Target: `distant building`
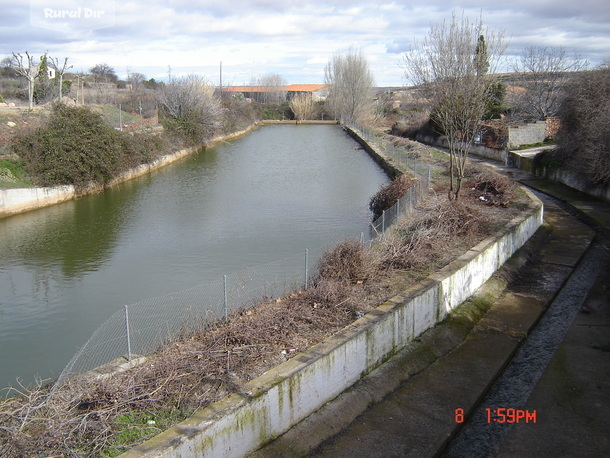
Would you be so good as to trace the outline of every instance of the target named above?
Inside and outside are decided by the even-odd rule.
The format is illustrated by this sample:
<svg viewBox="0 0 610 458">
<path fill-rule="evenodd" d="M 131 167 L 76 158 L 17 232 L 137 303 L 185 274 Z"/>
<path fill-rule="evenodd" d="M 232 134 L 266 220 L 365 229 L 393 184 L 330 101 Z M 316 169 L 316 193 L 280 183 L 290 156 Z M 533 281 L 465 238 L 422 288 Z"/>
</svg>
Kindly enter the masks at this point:
<svg viewBox="0 0 610 458">
<path fill-rule="evenodd" d="M 321 84 L 294 84 L 286 86 L 287 98 L 290 99 L 298 94 L 311 94 L 312 98 L 316 101 L 321 101 L 326 99 L 328 94 L 327 91 L 327 85 Z"/>
<path fill-rule="evenodd" d="M 317 101 L 324 100 L 327 96 L 327 86 L 323 84 L 294 84 L 280 87 L 266 86 L 230 86 L 221 88 L 223 93 L 236 94 L 242 94 L 244 98 L 255 100 L 261 100 L 263 95 L 272 92 L 282 92 L 286 94 L 286 99 L 289 100 L 297 94 L 311 94 L 312 98 Z"/>
</svg>

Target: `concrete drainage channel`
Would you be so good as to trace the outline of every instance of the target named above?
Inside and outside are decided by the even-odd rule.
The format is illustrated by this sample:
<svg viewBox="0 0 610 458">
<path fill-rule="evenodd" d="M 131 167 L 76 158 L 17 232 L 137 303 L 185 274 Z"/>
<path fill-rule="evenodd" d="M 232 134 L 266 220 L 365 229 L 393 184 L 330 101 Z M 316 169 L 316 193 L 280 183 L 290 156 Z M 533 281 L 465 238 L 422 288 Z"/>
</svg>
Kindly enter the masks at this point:
<svg viewBox="0 0 610 458">
<path fill-rule="evenodd" d="M 524 213 L 509 223 L 502 232 L 485 240 L 446 267 L 414 287 L 393 298 L 333 336 L 245 385 L 244 389 L 200 411 L 192 417 L 128 452 L 122 456 L 244 456 L 279 437 L 355 384 L 412 343 L 428 329 L 433 327 L 470 296 L 502 266 L 536 231 L 542 223 L 542 203 L 531 194 L 531 205 Z"/>
</svg>

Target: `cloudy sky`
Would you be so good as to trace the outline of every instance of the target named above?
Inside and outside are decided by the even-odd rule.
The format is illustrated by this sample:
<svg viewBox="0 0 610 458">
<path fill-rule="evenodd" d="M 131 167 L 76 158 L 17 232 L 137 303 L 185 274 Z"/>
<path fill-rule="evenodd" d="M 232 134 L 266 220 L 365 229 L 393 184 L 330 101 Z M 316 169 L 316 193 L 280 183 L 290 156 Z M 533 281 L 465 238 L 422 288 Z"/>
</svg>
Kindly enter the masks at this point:
<svg viewBox="0 0 610 458">
<path fill-rule="evenodd" d="M 334 53 L 341 53 L 352 47 L 359 48 L 368 60 L 378 86 L 399 86 L 406 83 L 399 61 L 415 40 L 425 36 L 431 24 L 450 18 L 452 10 L 476 21 L 481 14 L 484 24 L 491 30 L 504 31 L 509 46 L 505 55 L 508 61 L 528 46 L 563 47 L 571 54 L 576 53 L 595 66 L 610 58 L 610 3 L 606 0 L 540 0 L 470 1 L 426 0 L 404 1 L 306 0 L 0 0 L 0 58 L 25 50 L 38 55 L 48 50 L 50 55 L 61 58 L 68 57 L 74 71 L 86 71 L 97 63 L 108 63 L 122 79 L 129 71 L 143 73 L 147 78 L 166 79 L 170 66 L 172 77 L 196 72 L 218 85 L 220 61 L 222 64 L 224 85 L 248 84 L 253 77 L 276 72 L 290 83 L 323 83 L 325 66 Z"/>
</svg>

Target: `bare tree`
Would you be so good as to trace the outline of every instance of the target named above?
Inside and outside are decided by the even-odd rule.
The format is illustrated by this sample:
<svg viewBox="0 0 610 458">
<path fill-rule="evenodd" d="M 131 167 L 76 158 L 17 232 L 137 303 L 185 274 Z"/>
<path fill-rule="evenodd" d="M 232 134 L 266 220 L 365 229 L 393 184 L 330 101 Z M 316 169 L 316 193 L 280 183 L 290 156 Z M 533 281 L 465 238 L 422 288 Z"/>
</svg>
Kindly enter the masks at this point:
<svg viewBox="0 0 610 458">
<path fill-rule="evenodd" d="M 146 79 L 145 75 L 141 73 L 136 72 L 132 72 L 128 70 L 127 80 L 132 86 L 132 90 L 137 91 L 141 85 Z"/>
<path fill-rule="evenodd" d="M 204 142 L 213 134 L 219 123 L 222 112 L 221 105 L 214 95 L 214 86 L 201 77 L 194 75 L 190 75 L 180 79 L 174 78 L 160 89 L 157 94 L 159 106 L 166 127 L 172 130 L 180 132 L 195 142 Z"/>
<path fill-rule="evenodd" d="M 73 67 L 72 65 L 68 66 L 67 65 L 69 57 L 65 57 L 62 65 L 61 66 L 58 58 L 50 57 L 50 61 L 51 67 L 56 71 L 56 77 L 59 77 L 59 99 L 61 102 L 63 95 L 63 76 L 67 70 Z"/>
<path fill-rule="evenodd" d="M 431 119 L 441 134 L 445 136 L 449 145 L 451 179 L 449 193 L 449 199 L 459 199 L 468 153 L 481 126 L 483 116 L 490 102 L 492 95 L 491 85 L 492 77 L 487 72 L 493 73 L 497 64 L 498 57 L 504 52 L 503 33 L 494 33 L 483 27 L 482 21 L 473 24 L 464 16 L 458 18 L 454 13 L 450 21 L 444 21 L 431 27 L 427 37 L 421 42 L 415 42 L 413 49 L 404 55 L 403 62 L 406 77 L 412 81 L 432 105 Z"/>
<path fill-rule="evenodd" d="M 102 64 L 97 64 L 93 67 L 88 70 L 94 77 L 94 82 L 117 82 L 118 78 L 115 72 L 114 68 L 110 67 L 107 63 L 100 63 Z"/>
<path fill-rule="evenodd" d="M 280 75 L 276 73 L 270 73 L 253 79 L 252 84 L 254 86 L 259 86 L 263 88 L 263 92 L 261 93 L 259 101 L 263 103 L 273 103 L 278 104 L 285 102 L 287 93 L 286 88 L 286 80 Z"/>
<path fill-rule="evenodd" d="M 374 78 L 367 61 L 361 51 L 352 48 L 345 55 L 335 54 L 325 68 L 325 82 L 329 87 L 328 104 L 335 117 L 339 118 L 343 116 L 358 121 L 364 121 L 372 115 Z"/>
<path fill-rule="evenodd" d="M 300 93 L 291 98 L 289 103 L 290 107 L 294 114 L 295 119 L 300 120 L 312 119 L 315 113 L 316 109 L 316 104 L 311 94 L 305 93 Z"/>
<path fill-rule="evenodd" d="M 521 84 L 525 87 L 526 91 L 521 94 L 522 101 L 525 111 L 542 120 L 548 117 L 555 116 L 564 97 L 566 84 L 575 71 L 583 70 L 587 67 L 588 63 L 577 56 L 570 58 L 563 47 L 556 48 L 538 47 L 533 46 L 526 48 L 521 57 L 514 65 L 514 71 L 520 75 Z"/>
<path fill-rule="evenodd" d="M 25 58 L 22 54 L 13 52 L 13 61 L 15 70 L 18 75 L 23 77 L 26 79 L 28 87 L 28 106 L 31 111 L 34 105 L 34 96 L 35 82 L 39 75 L 40 63 L 35 63 L 34 56 L 30 56 L 26 50 L 25 54 Z M 42 56 L 45 57 L 46 53 Z"/>
<path fill-rule="evenodd" d="M 17 76 L 15 71 L 14 58 L 13 56 L 9 56 L 4 58 L 0 62 L 0 76 L 6 78 L 13 78 Z"/>
</svg>

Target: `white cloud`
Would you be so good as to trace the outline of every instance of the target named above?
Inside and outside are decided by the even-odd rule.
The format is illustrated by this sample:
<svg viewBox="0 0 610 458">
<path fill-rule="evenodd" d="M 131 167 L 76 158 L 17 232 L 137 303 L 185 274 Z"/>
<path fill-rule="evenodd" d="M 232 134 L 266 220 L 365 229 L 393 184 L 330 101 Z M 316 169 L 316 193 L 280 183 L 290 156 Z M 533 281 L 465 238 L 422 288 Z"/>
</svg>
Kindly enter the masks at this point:
<svg viewBox="0 0 610 458">
<path fill-rule="evenodd" d="M 610 57 L 610 11 L 605 0 L 582 0 L 578 2 L 559 0 L 497 2 L 432 0 L 418 2 L 338 0 L 234 0 L 227 2 L 212 0 L 132 0 L 124 1 L 116 0 L 114 26 L 102 29 L 80 32 L 55 33 L 30 26 L 28 6 L 11 4 L 0 7 L 0 16 L 9 19 L 0 30 L 1 53 L 8 55 L 13 51 L 49 52 L 58 56 L 68 56 L 76 68 L 87 69 L 99 62 L 108 62 L 121 76 L 127 67 L 157 78 L 166 75 L 169 64 L 175 72 L 199 72 L 211 79 L 217 78 L 219 62 L 223 60 L 223 72 L 227 80 L 247 82 L 255 75 L 273 72 L 282 74 L 292 83 L 314 83 L 323 81 L 324 67 L 333 53 L 354 46 L 359 47 L 367 57 L 379 85 L 402 85 L 402 71 L 398 65 L 402 54 L 408 50 L 414 39 L 424 37 L 430 25 L 450 17 L 452 10 L 459 14 L 463 11 L 474 21 L 482 14 L 483 22 L 495 30 L 505 30 L 510 41 L 507 56 L 516 56 L 527 46 L 563 46 L 570 52 L 574 49 L 594 64 Z"/>
</svg>

